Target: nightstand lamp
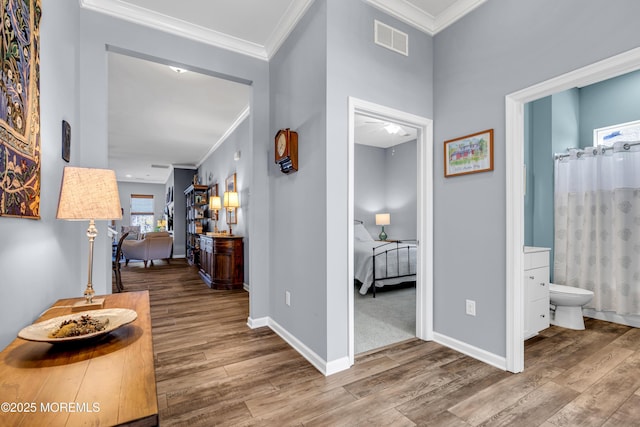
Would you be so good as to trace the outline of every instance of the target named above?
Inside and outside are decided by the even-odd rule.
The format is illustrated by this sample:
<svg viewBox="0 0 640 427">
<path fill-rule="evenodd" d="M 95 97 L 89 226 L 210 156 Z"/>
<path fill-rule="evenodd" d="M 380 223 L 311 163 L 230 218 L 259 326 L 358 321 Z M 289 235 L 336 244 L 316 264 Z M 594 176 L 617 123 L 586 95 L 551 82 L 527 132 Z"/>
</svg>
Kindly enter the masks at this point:
<svg viewBox="0 0 640 427">
<path fill-rule="evenodd" d="M 384 213 L 380 214 L 376 214 L 375 218 L 376 222 L 376 225 L 378 225 L 382 226 L 381 232 L 379 235 L 379 239 L 383 241 L 387 239 L 387 235 L 384 230 L 384 226 L 390 224 L 390 214 L 388 213 Z"/>
<path fill-rule="evenodd" d="M 107 220 L 122 219 L 122 214 L 115 172 L 111 170 L 102 169 L 71 167 L 64 168 L 56 219 L 77 221 L 89 220 L 89 226 L 87 230 L 89 241 L 88 277 L 87 287 L 84 293 L 85 301 L 76 304 L 77 308 L 86 309 L 103 307 L 104 299 L 93 301 L 94 290 L 92 284 L 93 252 L 94 241 L 98 231 L 95 225 L 95 220 Z"/>
</svg>

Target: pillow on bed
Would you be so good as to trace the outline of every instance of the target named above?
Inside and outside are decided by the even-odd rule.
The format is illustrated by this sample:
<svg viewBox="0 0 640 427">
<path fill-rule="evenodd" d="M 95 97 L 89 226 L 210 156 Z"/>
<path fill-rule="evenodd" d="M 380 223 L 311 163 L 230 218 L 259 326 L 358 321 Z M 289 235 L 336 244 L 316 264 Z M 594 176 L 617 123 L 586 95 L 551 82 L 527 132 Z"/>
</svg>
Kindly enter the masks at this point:
<svg viewBox="0 0 640 427">
<path fill-rule="evenodd" d="M 374 241 L 370 234 L 366 229 L 363 224 L 356 224 L 354 228 L 354 237 L 356 240 L 363 241 Z"/>
</svg>

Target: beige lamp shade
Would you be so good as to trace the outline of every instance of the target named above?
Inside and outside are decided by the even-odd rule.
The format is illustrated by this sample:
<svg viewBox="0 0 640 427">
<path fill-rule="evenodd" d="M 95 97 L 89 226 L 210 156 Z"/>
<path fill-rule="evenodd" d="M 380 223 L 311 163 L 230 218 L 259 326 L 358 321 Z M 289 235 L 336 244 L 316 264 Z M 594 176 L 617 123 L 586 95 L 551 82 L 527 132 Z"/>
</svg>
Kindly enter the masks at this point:
<svg viewBox="0 0 640 427">
<path fill-rule="evenodd" d="M 209 200 L 209 209 L 212 210 L 220 210 L 222 206 L 221 205 L 221 198 L 218 196 L 211 196 Z"/>
<path fill-rule="evenodd" d="M 375 217 L 376 225 L 382 225 L 382 226 L 391 224 L 390 223 L 390 214 L 388 213 L 384 213 L 380 214 L 376 214 Z"/>
<path fill-rule="evenodd" d="M 236 192 L 225 192 L 223 196 L 224 200 L 223 199 L 223 204 L 225 208 L 236 208 L 240 206 L 239 204 L 239 200 L 238 193 Z"/>
<path fill-rule="evenodd" d="M 72 167 L 65 167 L 64 169 L 56 219 L 75 220 L 101 220 L 122 219 L 122 214 L 115 172 L 111 170 L 103 169 Z"/>
</svg>

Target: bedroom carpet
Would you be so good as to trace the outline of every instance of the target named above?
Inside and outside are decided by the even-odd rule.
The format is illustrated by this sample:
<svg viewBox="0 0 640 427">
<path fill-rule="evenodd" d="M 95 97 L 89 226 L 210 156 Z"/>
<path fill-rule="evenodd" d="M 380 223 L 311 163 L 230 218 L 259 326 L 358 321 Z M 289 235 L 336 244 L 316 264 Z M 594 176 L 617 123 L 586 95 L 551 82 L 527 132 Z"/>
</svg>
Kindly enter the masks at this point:
<svg viewBox="0 0 640 427">
<path fill-rule="evenodd" d="M 400 287 L 377 292 L 374 299 L 370 293 L 363 296 L 356 289 L 354 301 L 355 308 L 354 312 L 355 322 L 355 353 L 358 354 L 415 337 L 416 319 L 416 290 L 414 285 L 409 287 Z"/>
</svg>

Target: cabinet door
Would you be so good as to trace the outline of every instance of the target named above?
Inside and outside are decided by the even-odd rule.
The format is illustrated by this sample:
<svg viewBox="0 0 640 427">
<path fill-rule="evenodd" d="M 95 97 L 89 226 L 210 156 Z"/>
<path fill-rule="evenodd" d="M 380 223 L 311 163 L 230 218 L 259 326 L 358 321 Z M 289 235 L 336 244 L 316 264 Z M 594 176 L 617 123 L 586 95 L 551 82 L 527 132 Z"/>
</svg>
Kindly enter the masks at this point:
<svg viewBox="0 0 640 427">
<path fill-rule="evenodd" d="M 549 267 L 542 267 L 529 270 L 526 271 L 526 291 L 527 297 L 526 301 L 530 302 L 542 298 L 548 297 Z"/>
<path fill-rule="evenodd" d="M 549 302 L 548 298 L 541 298 L 530 303 L 531 311 L 530 316 L 530 320 L 531 332 L 536 334 L 540 331 L 549 327 Z"/>
</svg>

